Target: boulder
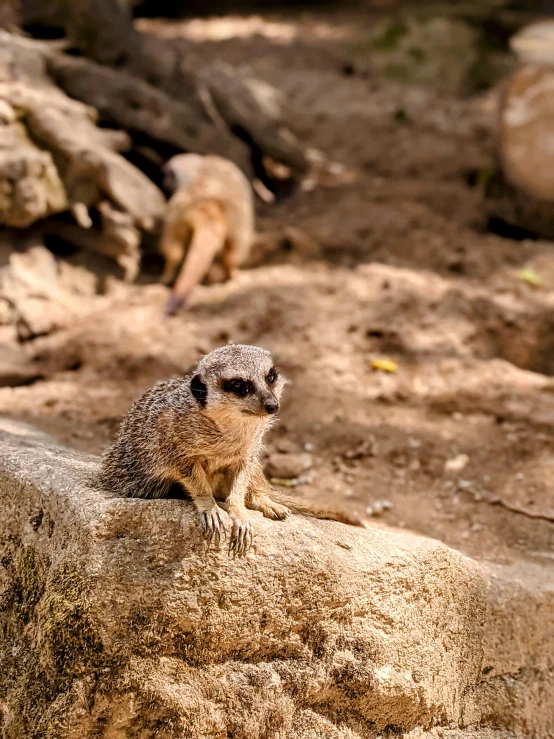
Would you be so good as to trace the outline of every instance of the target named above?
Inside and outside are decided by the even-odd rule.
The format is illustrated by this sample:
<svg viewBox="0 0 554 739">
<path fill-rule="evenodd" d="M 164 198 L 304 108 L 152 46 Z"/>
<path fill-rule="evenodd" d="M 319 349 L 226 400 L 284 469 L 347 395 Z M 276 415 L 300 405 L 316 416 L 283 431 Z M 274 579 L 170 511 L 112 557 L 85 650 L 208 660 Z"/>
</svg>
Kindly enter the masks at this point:
<svg viewBox="0 0 554 739">
<path fill-rule="evenodd" d="M 511 66 L 509 56 L 494 49 L 486 34 L 485 17 L 477 21 L 455 16 L 457 11 L 449 12 L 449 2 L 441 8 L 429 8 L 427 12 L 413 4 L 411 10 L 387 18 L 372 27 L 369 39 L 353 50 L 352 59 L 356 70 L 363 73 L 377 71 L 400 82 L 428 86 L 450 94 L 469 93 L 489 87 L 501 80 Z"/>
<path fill-rule="evenodd" d="M 37 430 L 3 419 L 0 428 L 0 596 L 0 685 L 1 731 L 4 739 L 168 738 L 173 737 L 258 739 L 373 738 L 385 731 L 432 737 L 553 736 L 552 692 L 554 588 L 552 572 L 535 565 L 492 566 L 470 560 L 436 541 L 383 529 L 362 530 L 335 523 L 294 516 L 283 522 L 268 521 L 254 512 L 255 544 L 247 559 L 232 559 L 225 550 L 206 550 L 192 505 L 180 500 L 129 500 L 106 496 L 91 485 L 99 460 L 60 447 Z"/>
<path fill-rule="evenodd" d="M 312 467 L 313 463 L 311 454 L 305 453 L 285 453 L 275 452 L 270 454 L 264 466 L 266 474 L 271 478 L 291 479 L 296 478 L 309 471 Z"/>
</svg>

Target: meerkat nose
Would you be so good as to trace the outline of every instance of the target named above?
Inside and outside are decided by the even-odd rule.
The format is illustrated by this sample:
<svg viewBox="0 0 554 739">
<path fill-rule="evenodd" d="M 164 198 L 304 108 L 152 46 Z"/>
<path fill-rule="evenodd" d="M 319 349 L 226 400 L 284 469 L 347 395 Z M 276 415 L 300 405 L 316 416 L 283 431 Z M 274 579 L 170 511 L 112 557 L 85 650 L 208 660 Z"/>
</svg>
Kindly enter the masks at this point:
<svg viewBox="0 0 554 739">
<path fill-rule="evenodd" d="M 272 414 L 278 411 L 279 407 L 279 404 L 277 400 L 273 398 L 269 398 L 271 399 L 266 400 L 264 406 L 265 411 L 269 414 Z"/>
</svg>

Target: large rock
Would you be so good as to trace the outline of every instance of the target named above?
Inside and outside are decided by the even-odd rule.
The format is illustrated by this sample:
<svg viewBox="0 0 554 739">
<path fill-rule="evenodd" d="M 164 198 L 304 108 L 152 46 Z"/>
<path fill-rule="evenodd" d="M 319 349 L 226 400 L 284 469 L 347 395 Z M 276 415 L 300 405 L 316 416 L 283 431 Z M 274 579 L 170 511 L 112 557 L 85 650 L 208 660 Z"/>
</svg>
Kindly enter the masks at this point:
<svg viewBox="0 0 554 739">
<path fill-rule="evenodd" d="M 499 736 L 553 736 L 552 671 L 554 656 L 554 586 L 539 566 L 497 567 L 480 565 L 432 540 L 381 530 L 359 530 L 335 523 L 314 521 L 296 516 L 282 523 L 255 517 L 255 548 L 246 559 L 233 559 L 224 551 L 206 551 L 192 506 L 179 500 L 126 500 L 107 497 L 89 485 L 98 460 L 58 447 L 37 431 L 3 420 L 0 435 L 0 532 L 1 590 L 0 699 L 3 739 L 170 738 L 372 738 L 386 729 L 419 737 L 434 725 L 453 728 L 428 735 L 445 737 L 469 736 L 493 736 L 484 727 L 497 727 Z"/>
<path fill-rule="evenodd" d="M 486 11 L 481 18 L 468 22 L 462 11 L 457 18 L 455 9 L 449 12 L 448 2 L 441 8 L 418 9 L 415 2 L 410 11 L 387 18 L 373 27 L 367 43 L 358 45 L 353 54 L 354 67 L 360 72 L 377 70 L 390 78 L 406 83 L 430 86 L 451 94 L 470 93 L 490 86 L 501 80 L 511 66 L 507 55 L 493 49 L 486 36 L 484 20 L 492 20 Z"/>
</svg>

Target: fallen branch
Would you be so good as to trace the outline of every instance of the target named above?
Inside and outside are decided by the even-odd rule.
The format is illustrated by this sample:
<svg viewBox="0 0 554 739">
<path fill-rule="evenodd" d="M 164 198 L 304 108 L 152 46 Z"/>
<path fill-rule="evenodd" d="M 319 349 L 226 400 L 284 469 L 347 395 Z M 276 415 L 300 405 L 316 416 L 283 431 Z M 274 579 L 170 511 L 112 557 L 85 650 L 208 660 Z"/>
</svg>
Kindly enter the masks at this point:
<svg viewBox="0 0 554 739">
<path fill-rule="evenodd" d="M 125 271 L 126 278 L 130 280 L 137 276 L 140 263 L 140 248 L 143 232 L 152 232 L 164 216 L 166 201 L 163 193 L 148 177 L 122 156 L 121 152 L 131 149 L 131 139 L 127 133 L 98 127 L 96 109 L 69 97 L 53 83 L 46 65 L 59 53 L 45 44 L 0 32 L 3 54 L 0 58 L 0 224 L 16 228 L 27 228 L 39 220 L 42 234 L 58 236 L 73 244 L 115 258 Z M 76 221 L 58 220 L 50 221 L 47 217 L 69 211 Z M 70 70 L 77 71 L 68 61 Z"/>
<path fill-rule="evenodd" d="M 187 132 L 187 125 L 198 131 L 188 131 L 193 141 L 182 149 L 209 153 L 196 145 L 197 139 L 218 146 L 209 152 L 225 156 L 240 164 L 236 158 L 236 144 L 230 144 L 233 139 L 244 139 L 251 147 L 291 168 L 296 175 L 307 168 L 307 159 L 302 146 L 292 133 L 284 112 L 283 100 L 271 86 L 242 74 L 235 68 L 219 63 L 206 65 L 203 60 L 194 58 L 190 44 L 182 39 L 161 39 L 152 34 L 137 32 L 133 25 L 130 3 L 117 0 L 72 0 L 64 4 L 65 29 L 70 42 L 87 58 L 109 67 L 112 73 L 115 66 L 129 75 L 124 85 L 134 88 L 136 94 L 147 97 L 147 110 L 153 89 L 157 92 L 157 99 L 162 102 L 162 94 L 167 95 L 173 107 L 173 117 L 181 118 L 178 104 L 187 104 L 188 120 L 183 129 Z M 70 69 L 67 64 L 61 72 L 66 79 L 62 84 L 71 85 L 74 96 L 91 101 L 89 87 L 76 79 L 69 80 Z M 120 116 L 122 111 L 112 98 L 108 105 Z M 139 79 L 151 86 L 151 90 L 137 85 Z M 110 78 L 115 85 L 117 75 L 124 72 L 116 72 Z M 171 108 L 164 99 L 163 110 L 168 112 Z M 198 135 L 202 119 L 202 136 Z M 218 136 L 224 139 L 218 145 Z"/>
<path fill-rule="evenodd" d="M 517 506 L 509 503 L 496 496 L 483 497 L 483 501 L 493 505 L 500 506 L 512 512 L 529 518 L 542 520 L 552 522 L 554 522 L 554 511 L 551 513 L 542 513 L 533 511 L 527 508 Z"/>
<path fill-rule="evenodd" d="M 144 134 L 156 142 L 167 144 L 180 151 L 192 151 L 204 154 L 215 153 L 230 159 L 248 173 L 250 169 L 250 153 L 247 145 L 230 133 L 229 129 L 216 126 L 209 120 L 203 117 L 190 105 L 183 101 L 173 99 L 166 93 L 124 71 L 116 70 L 88 60 L 57 54 L 48 58 L 48 68 L 54 79 L 67 94 L 97 109 L 101 120 L 116 124 L 123 129 Z"/>
</svg>

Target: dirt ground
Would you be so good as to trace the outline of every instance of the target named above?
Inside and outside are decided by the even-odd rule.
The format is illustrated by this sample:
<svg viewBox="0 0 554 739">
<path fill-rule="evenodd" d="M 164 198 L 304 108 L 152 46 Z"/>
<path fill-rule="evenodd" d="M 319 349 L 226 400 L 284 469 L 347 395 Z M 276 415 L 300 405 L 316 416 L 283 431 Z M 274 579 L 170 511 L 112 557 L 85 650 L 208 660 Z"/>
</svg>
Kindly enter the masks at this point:
<svg viewBox="0 0 554 739">
<path fill-rule="evenodd" d="M 177 22 L 139 21 L 139 26 L 165 35 L 187 35 L 201 58 L 215 55 L 278 87 L 287 97 L 297 131 L 306 146 L 323 152 L 338 165 L 327 179 L 281 196 L 274 205 L 258 202 L 258 228 L 261 233 L 292 226 L 305 235 L 286 243 L 254 269 L 244 270 L 232 284 L 199 288 L 190 310 L 168 320 L 161 315 L 167 289 L 153 283 L 130 287 L 118 284 L 96 300 L 96 309 L 70 328 L 28 343 L 24 349 L 43 363 L 43 378 L 26 386 L 0 389 L 0 413 L 36 424 L 72 447 L 98 454 L 109 443 L 130 403 L 154 381 L 186 371 L 202 354 L 225 342 L 255 343 L 269 348 L 290 381 L 277 427 L 268 440 L 268 449 L 306 448 L 313 457 L 311 480 L 293 489 L 296 494 L 359 512 L 371 525 L 404 528 L 439 539 L 469 555 L 504 563 L 528 558 L 548 566 L 554 558 L 554 487 L 552 430 L 554 426 L 554 254 L 550 243 L 508 239 L 492 233 L 477 174 L 493 160 L 496 92 L 461 99 L 355 72 L 350 62 L 350 50 L 372 21 L 367 15 L 337 12 L 334 16 L 307 14 Z M 517 270 L 531 266 L 542 278 L 538 290 L 521 280 Z M 395 374 L 372 370 L 372 359 L 394 359 L 399 366 Z M 369 515 L 376 502 L 387 502 L 380 516 Z"/>
</svg>

